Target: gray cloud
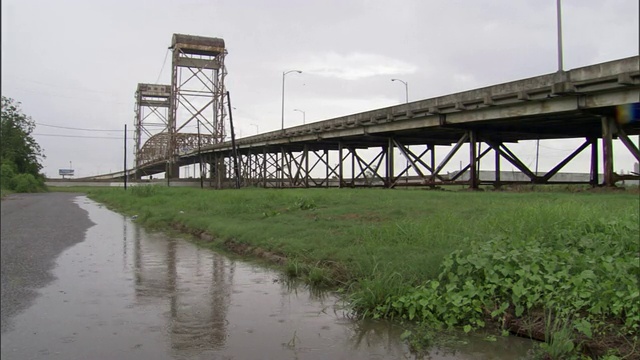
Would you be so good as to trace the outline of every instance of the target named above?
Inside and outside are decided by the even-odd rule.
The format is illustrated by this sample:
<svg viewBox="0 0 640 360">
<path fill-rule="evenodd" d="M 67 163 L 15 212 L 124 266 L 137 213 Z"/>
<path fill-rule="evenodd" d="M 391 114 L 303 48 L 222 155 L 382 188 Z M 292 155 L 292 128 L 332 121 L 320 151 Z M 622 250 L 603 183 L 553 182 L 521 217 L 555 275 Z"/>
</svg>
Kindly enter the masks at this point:
<svg viewBox="0 0 640 360">
<path fill-rule="evenodd" d="M 280 123 L 281 76 L 283 71 L 299 66 L 304 73 L 287 79 L 285 116 L 289 125 L 302 121 L 293 108 L 304 109 L 310 122 L 404 102 L 404 89 L 389 79 L 396 76 L 408 82 L 411 101 L 498 83 L 554 72 L 557 66 L 555 0 L 489 0 L 469 1 L 405 0 L 394 2 L 378 0 L 344 1 L 231 1 L 182 1 L 162 0 L 154 1 L 2 0 L 2 94 L 22 102 L 24 111 L 40 123 L 95 129 L 122 129 L 125 123 L 133 127 L 134 92 L 139 82 L 170 82 L 170 60 L 160 72 L 173 32 L 225 38 L 229 53 L 225 61 L 228 69 L 227 85 L 237 109 L 234 118 L 241 134 L 255 134 L 255 123 L 263 131 L 279 129 Z M 568 69 L 638 54 L 638 0 L 563 0 L 564 67 Z M 52 177 L 71 160 L 79 176 L 119 169 L 122 165 L 122 142 L 98 132 L 63 131 L 38 126 L 35 133 L 105 137 L 100 139 L 35 136 L 46 151 L 45 172 Z M 630 158 L 622 156 L 616 163 L 626 168 Z"/>
</svg>

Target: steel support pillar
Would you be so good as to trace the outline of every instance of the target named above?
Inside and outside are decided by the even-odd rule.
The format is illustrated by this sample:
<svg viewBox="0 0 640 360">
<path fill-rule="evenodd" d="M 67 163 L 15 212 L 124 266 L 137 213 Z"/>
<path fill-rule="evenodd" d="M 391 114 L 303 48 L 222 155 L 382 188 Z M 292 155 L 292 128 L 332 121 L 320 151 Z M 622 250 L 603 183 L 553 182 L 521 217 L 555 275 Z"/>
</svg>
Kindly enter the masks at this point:
<svg viewBox="0 0 640 360">
<path fill-rule="evenodd" d="M 435 144 L 428 144 L 427 146 L 427 150 L 430 151 L 431 175 L 431 179 L 435 179 L 436 156 L 435 153 L 436 148 Z M 437 186 L 432 182 L 430 186 L 433 189 Z"/>
<path fill-rule="evenodd" d="M 309 188 L 309 176 L 310 178 L 309 169 L 309 152 L 308 145 L 305 144 L 304 147 L 304 184 L 305 188 Z"/>
<path fill-rule="evenodd" d="M 597 137 L 590 137 L 589 141 L 591 145 L 591 150 L 590 173 L 590 180 L 589 182 L 592 187 L 598 186 L 599 182 L 599 176 L 598 171 L 599 173 L 598 167 L 599 169 L 598 162 L 599 162 L 598 155 L 598 141 Z"/>
<path fill-rule="evenodd" d="M 339 188 L 342 188 L 343 186 L 344 177 L 343 168 L 344 159 L 343 154 L 343 145 L 340 141 L 338 145 L 339 149 L 339 177 Z"/>
<path fill-rule="evenodd" d="M 263 184 L 263 188 L 267 188 L 267 177 L 268 179 L 267 170 L 267 155 L 266 148 L 263 148 L 263 161 L 262 165 L 263 179 L 264 180 Z"/>
<path fill-rule="evenodd" d="M 166 165 L 166 171 L 165 176 L 168 178 L 172 179 L 176 178 L 176 179 L 180 177 L 179 171 L 180 169 L 179 165 L 177 163 L 168 161 Z"/>
<path fill-rule="evenodd" d="M 391 188 L 394 181 L 394 143 L 393 138 L 388 138 L 388 144 L 386 150 L 386 174 L 385 187 Z"/>
<path fill-rule="evenodd" d="M 613 125 L 614 119 L 609 117 L 605 116 L 601 118 L 602 124 L 602 140 L 603 146 L 604 182 L 604 186 L 611 187 L 615 186 L 615 178 L 613 158 L 613 140 L 614 123 Z"/>
<path fill-rule="evenodd" d="M 469 130 L 469 137 L 470 155 L 469 153 L 470 158 L 470 162 L 469 167 L 470 172 L 469 185 L 471 189 L 478 189 L 479 185 L 478 176 L 477 156 L 476 139 L 476 131 L 472 130 Z"/>
<path fill-rule="evenodd" d="M 325 177 L 326 187 L 329 187 L 330 171 L 329 158 L 329 154 L 328 150 L 325 149 L 324 152 L 325 164 L 325 168 L 326 172 L 325 173 Z"/>
<path fill-rule="evenodd" d="M 355 162 L 356 164 L 355 149 L 353 148 L 349 148 L 349 150 L 351 154 L 351 182 L 350 186 L 353 187 L 355 186 L 355 177 L 356 179 L 355 172 Z"/>
<path fill-rule="evenodd" d="M 494 188 L 498 190 L 501 186 L 501 169 L 500 165 L 501 161 L 501 157 L 499 151 L 496 149 L 494 149 L 495 157 L 495 175 Z M 502 145 L 499 142 L 498 146 Z"/>
<path fill-rule="evenodd" d="M 278 184 L 280 185 L 277 187 L 283 188 L 284 186 L 284 165 L 285 167 L 284 160 L 284 148 L 281 147 L 280 152 L 279 172 L 276 172 L 276 176 L 279 180 Z M 278 156 L 276 153 L 276 157 Z"/>
</svg>

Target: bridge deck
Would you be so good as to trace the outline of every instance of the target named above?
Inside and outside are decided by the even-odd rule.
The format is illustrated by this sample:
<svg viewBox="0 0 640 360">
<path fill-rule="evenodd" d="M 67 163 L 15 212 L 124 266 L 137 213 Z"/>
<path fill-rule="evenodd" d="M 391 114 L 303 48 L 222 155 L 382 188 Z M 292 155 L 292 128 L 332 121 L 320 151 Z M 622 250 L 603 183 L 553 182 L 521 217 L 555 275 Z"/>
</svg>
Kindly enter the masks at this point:
<svg viewBox="0 0 640 360">
<path fill-rule="evenodd" d="M 616 118 L 616 106 L 640 102 L 640 58 L 636 56 L 557 73 L 553 73 L 467 91 L 354 114 L 261 134 L 237 140 L 237 147 L 241 154 L 297 152 L 308 150 L 337 150 L 341 148 L 364 148 L 387 147 L 391 138 L 406 146 L 415 145 L 452 145 L 460 141 L 464 134 L 474 130 L 480 141 L 505 143 L 536 139 L 603 138 L 603 127 L 602 118 Z M 229 157 L 232 149 L 231 141 L 202 147 L 202 154 Z M 165 171 L 167 160 L 159 159 L 141 166 L 139 172 L 149 174 Z M 196 163 L 200 155 L 195 148 L 180 154 L 179 165 Z M 622 125 L 627 135 L 640 134 L 640 120 Z"/>
<path fill-rule="evenodd" d="M 571 70 L 562 74 L 554 73 L 435 98 L 417 101 L 270 132 L 237 140 L 239 148 L 265 148 L 269 151 L 279 151 L 283 145 L 289 149 L 300 150 L 306 145 L 316 149 L 338 149 L 338 140 L 345 145 L 364 148 L 368 147 L 385 146 L 390 136 L 401 138 L 406 145 L 432 143 L 438 145 L 449 145 L 457 142 L 461 134 L 470 129 L 475 129 L 489 137 L 499 137 L 502 142 L 515 142 L 523 140 L 592 137 L 602 137 L 601 116 L 615 116 L 616 105 L 640 102 L 640 60 L 638 56 Z M 202 148 L 202 152 L 231 151 L 231 142 L 227 142 Z M 628 124 L 627 133 L 640 134 L 640 122 Z M 194 151 L 183 156 L 193 156 Z"/>
</svg>

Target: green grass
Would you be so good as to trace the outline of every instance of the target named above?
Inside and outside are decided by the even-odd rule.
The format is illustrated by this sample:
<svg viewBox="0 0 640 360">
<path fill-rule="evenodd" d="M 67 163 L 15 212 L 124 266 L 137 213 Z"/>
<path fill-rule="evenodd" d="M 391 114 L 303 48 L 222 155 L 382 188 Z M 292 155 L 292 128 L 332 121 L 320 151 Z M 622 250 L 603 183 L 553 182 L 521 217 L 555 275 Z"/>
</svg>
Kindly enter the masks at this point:
<svg viewBox="0 0 640 360">
<path fill-rule="evenodd" d="M 639 312 L 628 302 L 638 302 L 637 288 L 639 275 L 639 194 L 622 191 L 604 192 L 489 192 L 362 189 L 251 189 L 215 191 L 186 188 L 138 187 L 129 190 L 97 188 L 88 191 L 90 197 L 126 214 L 139 216 L 137 221 L 151 227 L 166 228 L 179 224 L 195 231 L 207 231 L 219 240 L 205 246 L 224 246 L 228 240 L 284 256 L 289 260 L 284 269 L 291 276 L 306 278 L 312 284 L 337 286 L 346 291 L 353 307 L 360 315 L 381 317 L 392 316 L 472 329 L 482 327 L 487 318 L 498 320 L 507 313 L 523 316 L 538 311 L 552 311 L 566 317 L 574 316 L 573 329 L 582 336 L 615 331 L 637 342 Z M 558 276 L 566 283 L 548 286 Z"/>
<path fill-rule="evenodd" d="M 602 194 L 462 192 L 424 191 L 420 190 L 340 189 L 263 190 L 257 189 L 210 191 L 181 188 L 141 187 L 128 190 L 96 188 L 89 190 L 89 196 L 122 212 L 139 215 L 139 221 L 155 228 L 179 222 L 190 228 L 209 232 L 217 237 L 257 246 L 309 264 L 337 262 L 348 271 L 348 278 L 361 279 L 380 272 L 387 274 L 395 272 L 402 274 L 403 283 L 413 285 L 437 276 L 444 256 L 455 250 L 464 249 L 474 241 L 490 239 L 497 234 L 533 239 L 552 235 L 563 229 L 587 226 L 595 219 L 611 220 L 638 215 L 638 196 L 621 193 Z"/>
</svg>

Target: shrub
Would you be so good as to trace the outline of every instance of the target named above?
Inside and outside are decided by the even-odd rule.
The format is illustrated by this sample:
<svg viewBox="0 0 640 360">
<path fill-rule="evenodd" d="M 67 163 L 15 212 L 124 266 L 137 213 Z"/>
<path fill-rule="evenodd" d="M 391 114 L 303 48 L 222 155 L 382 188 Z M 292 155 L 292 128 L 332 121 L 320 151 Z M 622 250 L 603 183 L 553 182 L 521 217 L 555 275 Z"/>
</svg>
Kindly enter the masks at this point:
<svg viewBox="0 0 640 360">
<path fill-rule="evenodd" d="M 19 174 L 14 176 L 12 180 L 14 184 L 14 190 L 19 193 L 37 192 L 41 190 L 43 186 L 43 184 L 31 174 Z"/>
<path fill-rule="evenodd" d="M 15 174 L 14 167 L 9 164 L 5 163 L 0 166 L 0 186 L 4 189 L 8 189 L 13 190 L 15 186 L 14 180 Z"/>
</svg>

